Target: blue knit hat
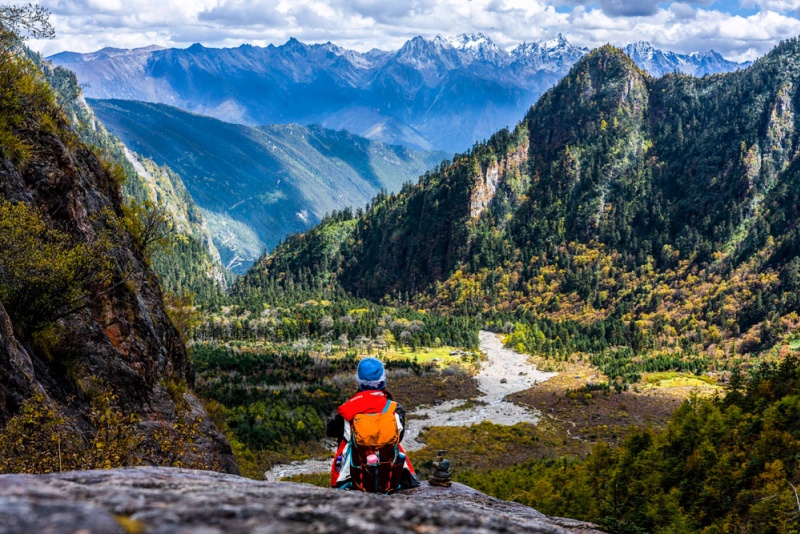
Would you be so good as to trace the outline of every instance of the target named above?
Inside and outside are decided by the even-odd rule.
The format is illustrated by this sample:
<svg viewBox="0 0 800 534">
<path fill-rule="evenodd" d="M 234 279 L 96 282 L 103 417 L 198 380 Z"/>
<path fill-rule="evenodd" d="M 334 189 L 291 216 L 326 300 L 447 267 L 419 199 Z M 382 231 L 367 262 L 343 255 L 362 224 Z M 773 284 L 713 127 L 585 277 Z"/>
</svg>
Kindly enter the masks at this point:
<svg viewBox="0 0 800 534">
<path fill-rule="evenodd" d="M 383 364 L 379 359 L 368 357 L 363 359 L 359 362 L 357 374 L 358 390 L 380 390 L 385 388 L 386 384 L 386 376 Z"/>
</svg>

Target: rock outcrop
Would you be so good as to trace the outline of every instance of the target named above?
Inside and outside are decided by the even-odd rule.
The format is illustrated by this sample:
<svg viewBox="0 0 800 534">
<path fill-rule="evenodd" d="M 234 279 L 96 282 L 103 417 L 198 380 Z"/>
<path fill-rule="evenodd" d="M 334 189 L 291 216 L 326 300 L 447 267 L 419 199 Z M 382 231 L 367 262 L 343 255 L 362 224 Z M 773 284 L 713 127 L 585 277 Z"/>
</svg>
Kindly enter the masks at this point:
<svg viewBox="0 0 800 534">
<path fill-rule="evenodd" d="M 0 476 L 0 534 L 24 532 L 46 532 L 54 534 L 81 532 L 96 534 L 134 532 L 162 533 L 166 534 L 195 532 L 232 534 L 242 532 L 277 533 L 304 532 L 326 533 L 343 532 L 374 532 L 389 533 L 412 532 L 531 533 L 552 534 L 600 532 L 593 525 L 565 519 L 550 518 L 528 507 L 494 499 L 460 484 L 445 489 L 426 485 L 401 495 L 385 496 L 330 490 L 303 484 L 264 482 L 211 472 L 163 468 L 131 468 L 103 471 L 89 471 L 35 476 L 15 475 Z"/>
<path fill-rule="evenodd" d="M 19 407 L 27 396 L 33 393 L 35 383 L 35 376 L 33 363 L 28 353 L 16 338 L 13 331 L 13 326 L 4 306 L 0 302 L 0 422 L 3 414 L 7 412 L 13 407 Z"/>
<path fill-rule="evenodd" d="M 485 167 L 480 169 L 480 175 L 477 179 L 470 200 L 470 216 L 474 219 L 479 218 L 489 206 L 497 193 L 498 189 L 502 182 L 508 181 L 510 177 L 527 183 L 528 179 L 526 167 L 529 155 L 529 142 L 525 138 L 519 145 L 515 147 L 499 161 L 489 161 Z"/>
</svg>

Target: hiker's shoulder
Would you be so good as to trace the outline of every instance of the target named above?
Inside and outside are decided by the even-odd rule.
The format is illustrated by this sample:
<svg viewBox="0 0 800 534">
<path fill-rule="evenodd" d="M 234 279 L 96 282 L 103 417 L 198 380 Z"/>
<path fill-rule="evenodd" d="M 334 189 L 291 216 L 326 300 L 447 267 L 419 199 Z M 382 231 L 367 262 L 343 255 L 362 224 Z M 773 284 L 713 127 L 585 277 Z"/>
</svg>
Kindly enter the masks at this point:
<svg viewBox="0 0 800 534">
<path fill-rule="evenodd" d="M 367 390 L 363 391 L 360 391 L 347 400 L 343 405 L 365 403 L 385 402 L 387 395 L 381 390 Z"/>
<path fill-rule="evenodd" d="M 359 392 L 349 399 L 338 408 L 338 413 L 343 415 L 346 419 L 348 414 L 360 413 L 363 410 L 373 410 L 384 407 L 386 401 L 386 397 L 382 391 L 378 390 L 368 390 Z"/>
</svg>

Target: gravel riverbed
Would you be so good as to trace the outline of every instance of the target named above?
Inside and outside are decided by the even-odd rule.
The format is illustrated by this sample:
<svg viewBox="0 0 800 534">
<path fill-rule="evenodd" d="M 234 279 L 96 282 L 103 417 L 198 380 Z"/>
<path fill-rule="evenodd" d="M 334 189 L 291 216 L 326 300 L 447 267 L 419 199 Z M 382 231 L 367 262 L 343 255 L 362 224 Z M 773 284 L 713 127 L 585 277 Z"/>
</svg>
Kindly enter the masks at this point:
<svg viewBox="0 0 800 534">
<path fill-rule="evenodd" d="M 512 425 L 524 422 L 537 423 L 541 415 L 538 411 L 505 401 L 507 395 L 528 389 L 556 375 L 538 370 L 535 365 L 529 363 L 527 356 L 505 348 L 496 334 L 482 330 L 480 334 L 480 349 L 487 357 L 476 376 L 479 388 L 483 394 L 472 406 L 459 410 L 468 399 L 448 401 L 434 406 L 423 407 L 411 413 L 416 417 L 408 422 L 403 442 L 405 449 L 410 452 L 421 449 L 426 445 L 417 439 L 421 431 L 426 427 L 449 426 L 470 426 L 487 420 L 499 425 Z M 331 459 L 301 461 L 275 466 L 265 473 L 265 479 L 270 481 L 301 474 L 324 473 L 330 469 Z"/>
</svg>

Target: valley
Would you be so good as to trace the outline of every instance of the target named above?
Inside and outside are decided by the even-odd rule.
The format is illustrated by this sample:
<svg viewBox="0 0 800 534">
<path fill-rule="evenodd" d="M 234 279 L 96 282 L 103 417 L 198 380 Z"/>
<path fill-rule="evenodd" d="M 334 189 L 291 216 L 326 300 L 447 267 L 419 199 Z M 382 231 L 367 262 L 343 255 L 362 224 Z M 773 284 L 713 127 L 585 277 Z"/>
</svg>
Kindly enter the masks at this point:
<svg viewBox="0 0 800 534">
<path fill-rule="evenodd" d="M 317 126 L 275 125 L 253 128 L 224 122 L 163 105 L 121 100 L 89 100 L 90 105 L 104 125 L 134 151 L 177 173 L 203 213 L 215 245 L 226 268 L 241 275 L 266 249 L 270 249 L 288 235 L 305 230 L 333 211 L 362 206 L 381 191 L 396 191 L 405 183 L 439 163 L 446 154 L 435 151 L 420 151 L 373 141 L 344 132 L 325 129 Z"/>
<path fill-rule="evenodd" d="M 526 357 L 504 348 L 492 332 L 481 332 L 479 348 L 487 360 L 479 362 L 479 369 L 474 377 L 481 395 L 473 399 L 456 399 L 427 406 L 419 407 L 408 415 L 409 422 L 405 431 L 403 444 L 406 451 L 413 452 L 421 449 L 426 444 L 418 439 L 423 429 L 431 427 L 467 427 L 487 421 L 499 425 L 509 426 L 524 422 L 536 424 L 539 418 L 538 413 L 505 401 L 506 396 L 525 390 L 552 377 L 554 373 L 544 373 L 528 363 Z M 265 475 L 265 479 L 274 481 L 299 475 L 324 473 L 330 470 L 331 459 L 306 461 L 298 464 L 273 466 Z M 397 401 L 402 403 L 404 391 L 400 390 L 396 392 Z M 335 451 L 330 451 L 331 458 Z"/>
<path fill-rule="evenodd" d="M 450 460 L 461 470 L 476 466 L 461 455 L 468 452 L 448 445 L 446 427 L 467 427 L 488 424 L 487 428 L 512 427 L 528 430 L 545 418 L 547 424 L 536 432 L 548 437 L 551 444 L 559 442 L 558 450 L 563 453 L 581 450 L 588 452 L 590 445 L 599 441 L 620 441 L 627 433 L 627 427 L 662 427 L 685 398 L 692 394 L 713 395 L 716 386 L 712 382 L 692 381 L 691 377 L 672 375 L 673 382 L 659 387 L 661 375 L 655 374 L 644 382 L 653 386 L 619 395 L 597 392 L 586 398 L 587 385 L 600 378 L 591 367 L 569 364 L 560 372 L 543 372 L 525 356 L 504 347 L 500 335 L 484 331 L 480 335 L 479 349 L 483 356 L 473 377 L 478 390 L 471 399 L 460 398 L 444 401 L 438 396 L 427 398 L 408 415 L 408 423 L 403 443 L 406 450 L 412 453 L 427 448 L 421 455 L 427 461 L 437 452 L 427 445 L 425 436 L 432 432 L 437 446 L 446 446 Z M 297 461 L 272 466 L 263 476 L 267 481 L 292 480 L 311 480 L 327 486 L 333 449 L 323 458 Z M 508 464 L 508 459 L 496 456 L 513 455 L 514 462 L 523 462 L 542 457 L 543 452 L 538 445 L 512 455 L 512 447 L 485 455 L 481 463 L 484 468 Z M 403 403 L 407 394 L 402 387 L 395 388 L 390 376 L 389 386 L 399 403 Z M 537 359 L 540 365 L 549 365 L 545 359 Z M 422 473 L 429 471 L 423 460 Z M 446 362 L 442 362 L 439 369 L 446 369 Z M 553 388 L 548 382 L 556 378 Z M 409 381 L 400 380 L 404 387 Z"/>
<path fill-rule="evenodd" d="M 326 487 L 332 446 L 325 429 L 335 409 L 353 394 L 358 363 L 367 355 L 381 359 L 393 397 L 408 411 L 405 446 L 423 480 L 443 449 L 453 466 L 455 490 L 475 502 L 520 514 L 512 529 L 522 530 L 531 517 L 548 522 L 542 529 L 598 529 L 623 534 L 794 533 L 798 523 L 795 483 L 800 484 L 800 155 L 800 39 L 787 39 L 753 63 L 731 63 L 715 52 L 676 55 L 644 44 L 588 49 L 572 46 L 564 37 L 502 49 L 484 34 L 410 39 L 399 50 L 359 53 L 330 44 L 306 45 L 294 39 L 278 47 L 104 49 L 92 54 L 60 54 L 51 59 L 78 71 L 77 75 L 28 51 L 20 35 L 0 24 L 0 44 L 16 52 L 0 56 L 0 473 L 45 474 L 36 484 L 84 488 L 106 510 L 104 480 L 160 480 L 157 492 L 131 488 L 118 493 L 162 501 L 172 480 L 207 503 L 230 502 L 242 493 L 358 503 L 358 498 L 293 484 L 298 481 Z M 442 511 L 422 506 L 408 527 L 436 525 Z M 109 518 L 131 532 L 149 521 L 126 510 Z M 227 493 L 217 502 L 213 488 L 197 489 L 196 480 L 218 480 Z M 43 24 L 44 14 L 32 6 L 18 8 L 30 24 Z M 219 474 L 160 470 L 160 466 L 239 474 L 254 481 Z M 210 505 L 203 521 L 220 521 L 219 508 Z M 69 470 L 100 469 L 88 478 Z"/>
</svg>

